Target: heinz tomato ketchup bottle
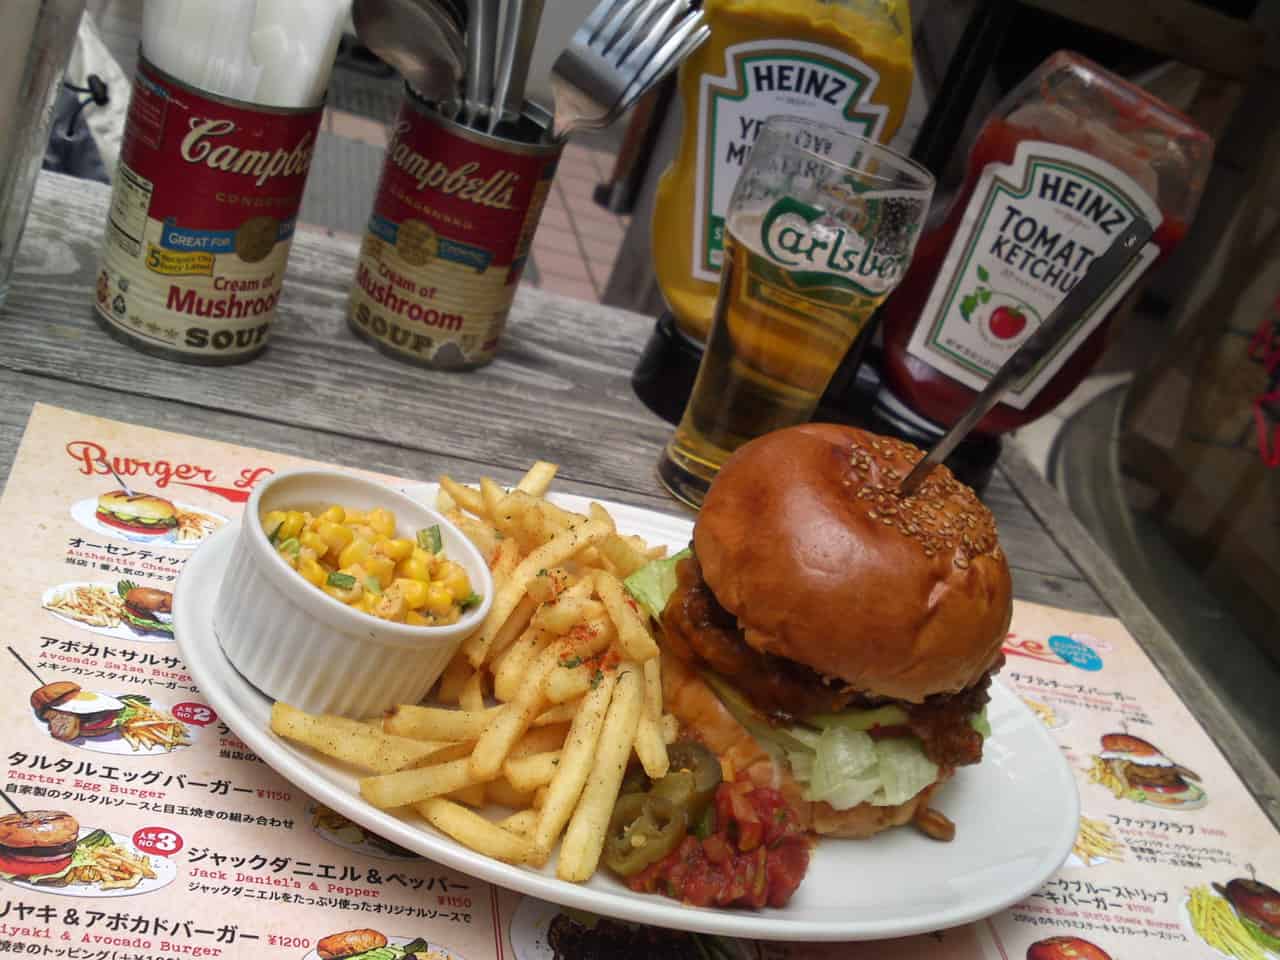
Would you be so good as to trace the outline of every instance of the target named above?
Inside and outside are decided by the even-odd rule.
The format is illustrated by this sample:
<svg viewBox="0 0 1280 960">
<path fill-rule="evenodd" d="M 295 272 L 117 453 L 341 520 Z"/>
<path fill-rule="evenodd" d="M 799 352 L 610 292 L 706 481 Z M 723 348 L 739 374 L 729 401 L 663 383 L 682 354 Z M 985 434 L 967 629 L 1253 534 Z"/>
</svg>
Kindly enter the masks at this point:
<svg viewBox="0 0 1280 960">
<path fill-rule="evenodd" d="M 1144 252 L 1092 311 L 1083 316 L 1062 347 L 1007 393 L 977 427 L 988 436 L 1011 430 L 1048 412 L 1076 387 L 1101 355 L 1112 316 L 1148 272 L 1180 242 L 1195 211 L 1211 159 L 1210 137 L 1160 100 L 1076 54 L 1060 51 L 1049 58 L 1006 97 L 982 128 L 970 152 L 966 177 L 943 221 L 921 238 L 911 268 L 882 311 L 884 344 L 877 412 L 928 435 L 951 426 L 998 368 L 1037 327 L 1137 213 L 1157 228 Z"/>
</svg>

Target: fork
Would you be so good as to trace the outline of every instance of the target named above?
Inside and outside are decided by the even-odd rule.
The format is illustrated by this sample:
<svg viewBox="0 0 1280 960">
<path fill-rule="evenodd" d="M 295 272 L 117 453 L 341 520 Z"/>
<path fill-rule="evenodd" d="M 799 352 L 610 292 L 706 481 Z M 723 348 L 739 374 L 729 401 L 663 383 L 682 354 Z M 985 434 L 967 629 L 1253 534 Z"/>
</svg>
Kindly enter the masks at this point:
<svg viewBox="0 0 1280 960">
<path fill-rule="evenodd" d="M 625 111 L 710 35 L 699 6 L 687 0 L 604 0 L 592 11 L 553 65 L 551 79 L 555 97 L 553 137 L 561 140 L 576 129 L 605 127 Z"/>
</svg>

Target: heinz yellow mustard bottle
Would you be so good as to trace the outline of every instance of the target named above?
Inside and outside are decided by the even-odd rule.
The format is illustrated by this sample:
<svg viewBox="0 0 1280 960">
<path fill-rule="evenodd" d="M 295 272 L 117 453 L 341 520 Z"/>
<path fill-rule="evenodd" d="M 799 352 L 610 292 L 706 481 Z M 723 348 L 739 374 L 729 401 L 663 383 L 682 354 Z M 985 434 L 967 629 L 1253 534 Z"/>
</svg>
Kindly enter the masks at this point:
<svg viewBox="0 0 1280 960">
<path fill-rule="evenodd" d="M 711 36 L 681 67 L 679 77 L 684 119 L 678 156 L 659 182 L 653 218 L 653 256 L 658 283 L 681 331 L 704 343 L 711 324 L 723 250 L 724 217 L 734 184 L 761 125 L 768 116 L 786 114 L 844 126 L 852 132 L 884 143 L 895 133 L 905 113 L 912 79 L 911 26 L 907 0 L 704 0 L 704 14 Z"/>
</svg>

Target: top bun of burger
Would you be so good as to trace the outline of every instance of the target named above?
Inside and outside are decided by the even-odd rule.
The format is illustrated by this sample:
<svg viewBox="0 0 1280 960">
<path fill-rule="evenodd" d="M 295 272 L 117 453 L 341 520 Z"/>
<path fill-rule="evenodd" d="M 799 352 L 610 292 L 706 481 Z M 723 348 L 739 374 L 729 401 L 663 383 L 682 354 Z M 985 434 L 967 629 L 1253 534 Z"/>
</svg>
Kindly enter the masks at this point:
<svg viewBox="0 0 1280 960">
<path fill-rule="evenodd" d="M 0 845 L 17 850 L 58 846 L 77 840 L 79 828 L 77 821 L 64 811 L 30 810 L 0 817 Z"/>
<path fill-rule="evenodd" d="M 896 487 L 924 454 L 910 444 L 841 425 L 811 424 L 770 433 L 741 447 L 723 466 L 706 497 L 695 527 L 693 545 L 705 581 L 721 605 L 738 619 L 746 644 L 761 652 L 796 661 L 865 693 L 918 703 L 931 695 L 958 691 L 977 682 L 997 661 L 1011 618 L 1011 578 L 990 511 L 944 466 L 937 466 L 913 496 L 901 498 Z"/>
<path fill-rule="evenodd" d="M 30 705 L 37 715 L 43 718 L 48 710 L 64 702 L 81 691 L 81 686 L 70 681 L 55 681 L 36 689 L 30 696 Z"/>
</svg>

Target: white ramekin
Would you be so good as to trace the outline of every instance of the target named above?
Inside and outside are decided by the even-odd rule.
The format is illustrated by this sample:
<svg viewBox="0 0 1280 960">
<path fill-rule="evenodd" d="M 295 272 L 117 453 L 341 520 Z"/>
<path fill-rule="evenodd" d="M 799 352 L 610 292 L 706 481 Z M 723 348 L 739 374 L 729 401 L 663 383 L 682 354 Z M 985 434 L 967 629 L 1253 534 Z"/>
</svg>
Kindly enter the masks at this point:
<svg viewBox="0 0 1280 960">
<path fill-rule="evenodd" d="M 492 602 L 493 582 L 486 562 L 465 535 L 437 512 L 384 485 L 333 470 L 311 469 L 280 473 L 258 485 L 250 496 L 214 608 L 213 627 L 222 649 L 236 670 L 263 693 L 310 712 L 323 712 L 358 718 L 371 717 L 396 704 L 416 703 L 424 697 L 465 638 L 483 624 Z M 413 626 L 382 620 L 334 599 L 305 580 L 280 557 L 261 528 L 260 515 L 274 509 L 317 509 L 334 504 L 362 511 L 383 506 L 396 514 L 398 536 L 413 538 L 418 530 L 438 524 L 446 556 L 462 565 L 482 603 L 467 610 L 456 624 L 437 627 Z"/>
</svg>

